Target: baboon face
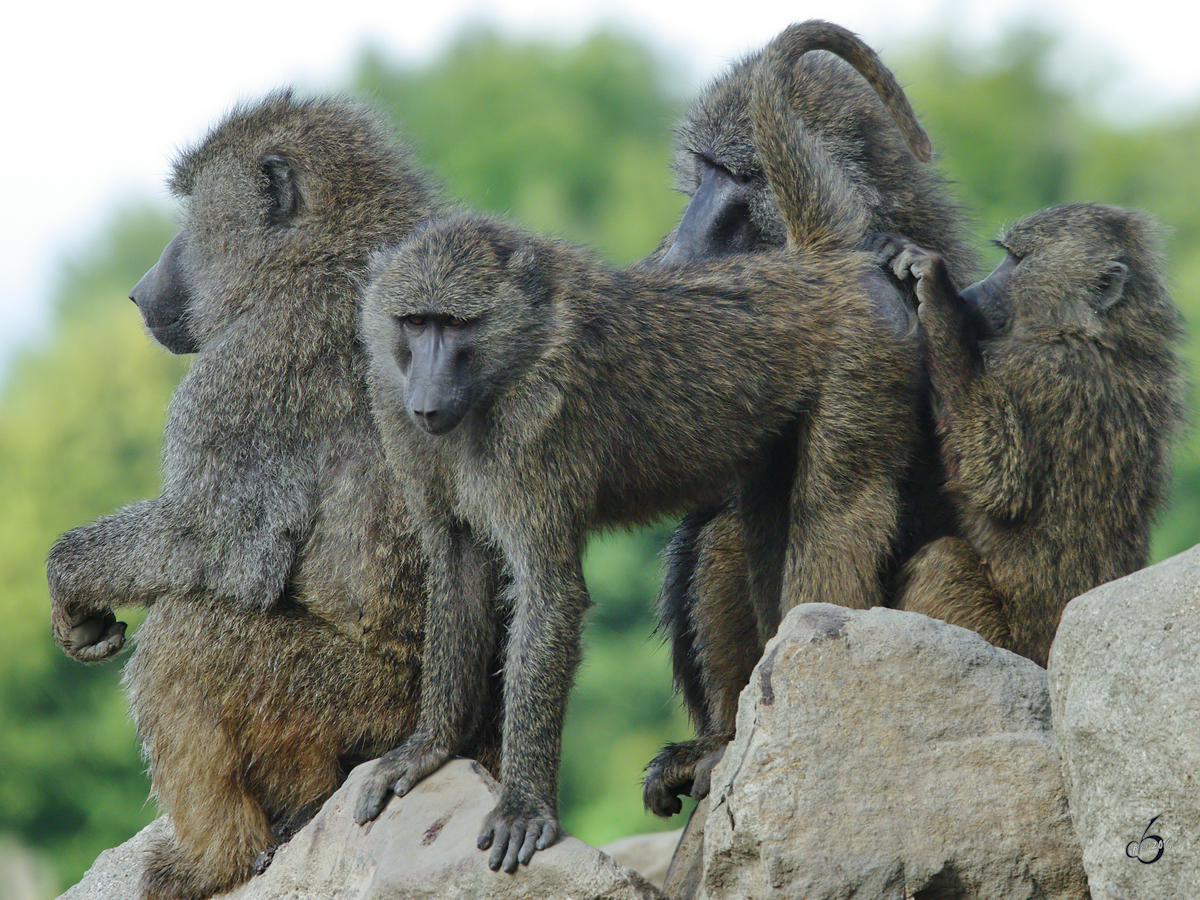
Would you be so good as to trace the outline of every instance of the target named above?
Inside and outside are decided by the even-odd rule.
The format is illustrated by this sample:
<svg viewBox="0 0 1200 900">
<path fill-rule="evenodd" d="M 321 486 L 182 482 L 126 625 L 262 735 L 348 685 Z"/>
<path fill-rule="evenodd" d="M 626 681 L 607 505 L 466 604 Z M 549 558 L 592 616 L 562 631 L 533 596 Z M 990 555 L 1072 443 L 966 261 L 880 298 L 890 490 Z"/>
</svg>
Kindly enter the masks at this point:
<svg viewBox="0 0 1200 900">
<path fill-rule="evenodd" d="M 1127 212 L 1089 204 L 1060 206 L 1040 212 L 1014 225 L 997 242 L 1008 252 L 1004 261 L 987 278 L 962 292 L 963 298 L 979 320 L 985 323 L 981 337 L 1010 333 L 1013 337 L 1052 340 L 1073 334 L 1097 338 L 1113 331 L 1126 332 L 1131 325 L 1127 320 L 1140 314 L 1134 309 L 1145 301 L 1153 302 L 1157 294 L 1139 287 L 1142 279 L 1154 272 L 1131 272 L 1130 262 L 1155 259 L 1149 248 L 1145 222 Z"/>
<path fill-rule="evenodd" d="M 175 352 L 193 352 L 203 348 L 247 313 L 277 321 L 293 315 L 291 295 L 330 297 L 342 291 L 347 277 L 360 284 L 371 248 L 385 246 L 407 235 L 416 221 L 430 214 L 432 197 L 377 116 L 366 110 L 348 111 L 344 102 L 294 100 L 289 92 L 279 92 L 258 105 L 236 111 L 200 144 L 177 158 L 168 186 L 184 205 L 183 230 L 132 294 L 155 337 Z M 330 304 L 309 308 L 315 319 L 354 318 L 354 306 Z"/>
<path fill-rule="evenodd" d="M 263 154 L 254 167 L 238 166 L 239 158 L 228 154 L 207 158 L 202 166 L 188 158 L 178 164 L 171 184 L 188 206 L 183 230 L 170 242 L 157 263 L 143 277 L 130 293 L 153 337 L 169 351 L 182 354 L 198 352 L 240 312 L 257 287 L 246 275 L 263 269 L 272 233 L 291 228 L 302 208 L 299 179 L 286 158 L 276 153 Z"/>
<path fill-rule="evenodd" d="M 432 225 L 395 250 L 375 257 L 372 283 L 363 302 L 363 331 L 376 368 L 402 397 L 405 412 L 417 427 L 431 435 L 445 435 L 457 427 L 470 412 L 493 398 L 497 390 L 527 369 L 535 357 L 541 320 L 537 308 L 547 302 L 535 246 L 518 243 L 518 236 L 498 223 L 450 219 Z"/>
<path fill-rule="evenodd" d="M 749 115 L 752 76 L 761 54 L 756 54 L 738 63 L 707 90 L 678 129 L 675 167 L 677 188 L 691 198 L 680 222 L 671 247 L 662 263 L 677 263 L 708 255 L 743 252 L 783 246 L 787 237 L 784 221 L 755 149 Z"/>
<path fill-rule="evenodd" d="M 184 354 L 197 352 L 200 346 L 189 328 L 188 313 L 191 296 L 185 275 L 183 261 L 186 251 L 186 236 L 182 232 L 170 242 L 157 262 L 138 282 L 129 295 L 138 307 L 146 326 L 156 341 L 173 353 Z"/>
</svg>

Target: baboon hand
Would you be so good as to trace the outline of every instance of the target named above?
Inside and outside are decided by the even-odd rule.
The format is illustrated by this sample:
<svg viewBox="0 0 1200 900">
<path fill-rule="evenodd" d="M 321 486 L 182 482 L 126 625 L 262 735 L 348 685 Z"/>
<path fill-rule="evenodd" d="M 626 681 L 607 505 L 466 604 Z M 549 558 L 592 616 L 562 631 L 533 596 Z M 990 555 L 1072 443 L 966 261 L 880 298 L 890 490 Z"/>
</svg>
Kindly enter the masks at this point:
<svg viewBox="0 0 1200 900">
<path fill-rule="evenodd" d="M 508 873 L 516 872 L 518 864 L 527 865 L 536 850 L 542 850 L 553 844 L 559 834 L 559 824 L 556 810 L 552 804 L 532 798 L 513 798 L 503 797 L 498 805 L 486 817 L 477 844 L 480 850 L 492 849 L 488 864 L 493 871 L 503 870 Z"/>
<path fill-rule="evenodd" d="M 378 817 L 386 805 L 390 796 L 404 797 L 416 783 L 437 769 L 450 758 L 451 753 L 435 747 L 432 740 L 414 734 L 403 745 L 388 752 L 379 759 L 363 786 L 356 803 L 354 816 L 357 823 L 361 825 Z"/>
<path fill-rule="evenodd" d="M 859 249 L 869 254 L 877 266 L 890 272 L 894 261 L 906 247 L 912 243 L 901 235 L 883 232 L 872 232 L 863 237 Z"/>
<path fill-rule="evenodd" d="M 55 639 L 67 654 L 81 662 L 99 662 L 115 656 L 123 647 L 127 624 L 117 620 L 113 611 L 85 612 L 66 604 L 55 602 L 52 614 Z"/>
</svg>

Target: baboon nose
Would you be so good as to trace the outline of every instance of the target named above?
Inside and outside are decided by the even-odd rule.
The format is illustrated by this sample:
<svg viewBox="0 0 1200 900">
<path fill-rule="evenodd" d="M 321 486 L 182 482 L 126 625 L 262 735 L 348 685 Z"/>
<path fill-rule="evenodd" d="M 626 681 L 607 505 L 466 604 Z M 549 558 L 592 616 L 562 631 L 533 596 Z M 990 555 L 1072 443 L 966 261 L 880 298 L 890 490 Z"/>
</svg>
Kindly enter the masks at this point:
<svg viewBox="0 0 1200 900">
<path fill-rule="evenodd" d="M 417 425 L 427 432 L 432 434 L 436 434 L 440 433 L 440 426 L 443 418 L 438 409 L 419 409 L 413 408 L 411 411 L 412 416 Z"/>
</svg>

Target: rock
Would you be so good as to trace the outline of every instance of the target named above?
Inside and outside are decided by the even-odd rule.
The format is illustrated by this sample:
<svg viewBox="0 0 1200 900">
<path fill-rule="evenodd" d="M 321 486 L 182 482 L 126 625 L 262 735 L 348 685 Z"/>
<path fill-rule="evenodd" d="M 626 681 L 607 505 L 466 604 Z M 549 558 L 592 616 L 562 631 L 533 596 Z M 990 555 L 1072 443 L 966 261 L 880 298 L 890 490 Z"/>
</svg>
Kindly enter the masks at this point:
<svg viewBox="0 0 1200 900">
<path fill-rule="evenodd" d="M 664 893 L 669 897 L 690 900 L 698 895 L 703 872 L 704 826 L 709 808 L 709 797 L 705 796 L 694 806 L 668 866 L 661 886 Z"/>
<path fill-rule="evenodd" d="M 1083 860 L 1093 897 L 1123 899 L 1200 897 L 1200 545 L 1164 562 L 1090 591 L 1067 605 L 1050 656 L 1049 671 L 1056 742 L 1062 755 L 1071 810 L 1083 849 Z"/>
<path fill-rule="evenodd" d="M 498 786 L 479 765 L 467 760 L 456 760 L 421 782 L 405 798 L 393 798 L 377 821 L 359 827 L 353 820 L 353 804 L 371 762 L 357 768 L 311 822 L 278 851 L 268 870 L 224 896 L 221 900 L 331 900 L 352 897 L 358 900 L 448 900 L 452 898 L 531 900 L 654 900 L 663 896 L 643 878 L 580 840 L 565 835 L 513 875 L 493 872 L 487 867 L 487 854 L 475 848 L 479 826 L 498 798 Z M 163 826 L 160 819 L 123 846 L 103 854 L 82 881 L 63 897 L 72 900 L 134 900 L 144 844 L 150 829 Z"/>
<path fill-rule="evenodd" d="M 984 899 L 1087 898 L 1080 847 L 1071 829 L 1059 759 L 1052 742 L 1046 672 L 1030 661 L 991 646 L 976 634 L 923 616 L 886 609 L 855 611 L 825 604 L 809 604 L 790 611 L 740 699 L 736 737 L 713 774 L 709 812 L 704 823 L 702 898 L 843 898 L 891 900 L 970 897 Z"/>
<path fill-rule="evenodd" d="M 119 846 L 102 852 L 80 881 L 60 896 L 59 900 L 140 900 L 138 885 L 143 867 L 144 855 L 149 844 L 161 833 L 170 831 L 169 820 L 164 816 L 150 823 L 133 837 Z"/>
<path fill-rule="evenodd" d="M 684 829 L 677 829 L 672 831 L 658 832 L 635 835 L 616 840 L 601 847 L 601 852 L 613 858 L 618 864 L 636 872 L 657 888 L 662 888 L 667 869 Z"/>
</svg>

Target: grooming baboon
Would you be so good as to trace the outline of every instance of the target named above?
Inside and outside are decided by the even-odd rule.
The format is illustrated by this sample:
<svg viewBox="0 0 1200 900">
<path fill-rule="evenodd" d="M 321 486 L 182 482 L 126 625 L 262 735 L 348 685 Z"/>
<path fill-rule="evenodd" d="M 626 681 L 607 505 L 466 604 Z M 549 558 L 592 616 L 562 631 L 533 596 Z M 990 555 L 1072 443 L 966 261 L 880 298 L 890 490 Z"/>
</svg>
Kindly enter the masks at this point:
<svg viewBox="0 0 1200 900">
<path fill-rule="evenodd" d="M 1183 419 L 1183 381 L 1175 348 L 1182 335 L 1181 318 L 1164 285 L 1154 222 L 1142 214 L 1109 206 L 1082 203 L 1044 210 L 1010 227 L 999 241 L 1009 255 L 989 277 L 959 293 L 939 255 L 898 243 L 894 266 L 898 278 L 915 278 L 920 318 L 927 340 L 938 435 L 962 537 L 945 537 L 923 548 L 904 568 L 897 605 L 976 630 L 989 640 L 1044 665 L 1063 608 L 1075 596 L 1147 564 L 1151 521 L 1165 501 L 1170 483 L 1170 451 Z"/>
<path fill-rule="evenodd" d="M 858 214 L 863 224 L 862 238 L 875 231 L 921 234 L 915 240 L 938 251 L 962 284 L 973 279 L 978 260 L 964 237 L 963 216 L 938 171 L 913 152 L 873 86 L 876 82 L 830 53 L 805 53 L 804 34 L 821 35 L 830 42 L 826 45 L 865 72 L 883 65 L 859 39 L 835 26 L 812 22 L 789 28 L 766 49 L 741 60 L 704 92 L 679 129 L 676 163 L 680 188 L 692 197 L 676 232 L 665 241 L 666 261 L 776 248 L 786 235 L 776 191 L 802 190 L 808 178 L 802 167 L 836 172 L 847 188 L 837 198 L 838 214 Z M 672 538 L 665 557 L 665 578 L 660 596 L 661 630 L 671 642 L 675 684 L 684 698 L 699 738 L 667 746 L 647 767 L 645 802 L 659 816 L 679 811 L 678 793 L 706 794 L 709 769 L 733 733 L 738 697 L 763 649 L 750 615 L 742 529 L 733 502 L 691 512 Z M 923 440 L 907 479 L 899 559 L 952 529 L 951 510 L 939 491 L 943 478 L 932 439 L 932 422 L 925 397 L 919 411 Z M 771 152 L 787 139 L 777 131 L 784 125 L 755 115 L 754 91 L 767 100 L 787 99 L 791 118 L 802 126 L 805 154 Z M 824 227 L 818 219 L 803 227 L 818 230 Z"/>
<path fill-rule="evenodd" d="M 436 208 L 434 192 L 376 116 L 346 101 L 302 101 L 280 92 L 235 112 L 176 162 L 170 188 L 187 203 L 183 229 L 132 293 L 153 336 L 173 352 L 197 354 L 172 400 L 164 439 L 162 493 L 67 533 L 54 545 L 47 563 L 56 638 L 72 656 L 88 661 L 117 653 L 125 630 L 112 611 L 123 604 L 151 605 L 124 678 L 158 799 L 171 815 L 174 837 L 151 847 L 142 887 L 147 898 L 203 898 L 248 878 L 258 857 L 314 813 L 343 780 L 346 767 L 396 746 L 415 723 L 425 567 L 415 532 L 386 462 L 369 409 L 365 355 L 357 337 L 357 300 L 372 249 L 402 239 Z M 484 742 L 479 752 L 494 765 L 499 749 Z"/>
<path fill-rule="evenodd" d="M 557 835 L 557 785 L 562 719 L 579 656 L 582 618 L 589 602 L 580 567 L 584 540 L 595 529 L 631 525 L 737 493 L 760 634 L 778 626 L 781 600 L 831 600 L 854 606 L 881 602 L 881 573 L 895 546 L 901 484 L 916 437 L 920 363 L 916 323 L 901 295 L 858 244 L 864 223 L 857 206 L 840 202 L 847 188 L 838 170 L 802 165 L 802 183 L 781 197 L 792 233 L 786 250 L 614 272 L 583 253 L 485 217 L 464 215 L 433 222 L 381 260 L 363 303 L 363 329 L 371 354 L 374 407 L 388 454 L 418 519 L 431 565 L 421 713 L 414 735 L 377 765 L 360 797 L 355 817 L 364 822 L 457 751 L 470 730 L 490 655 L 507 618 L 502 796 L 479 837 L 492 868 L 512 872 Z M 512 588 L 498 601 L 477 574 L 485 558 L 511 576 Z M 787 122 L 774 122 L 798 157 L 809 145 Z M 897 87 L 891 102 L 916 135 L 924 137 Z"/>
</svg>

